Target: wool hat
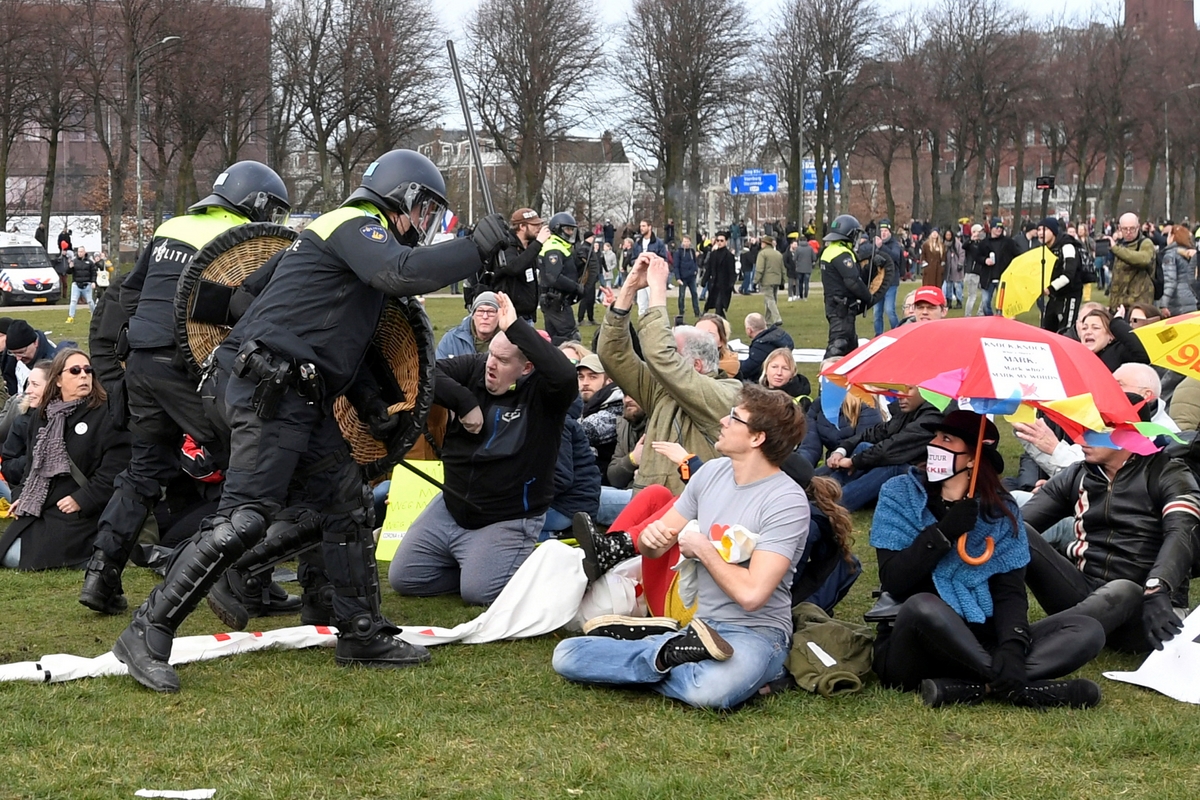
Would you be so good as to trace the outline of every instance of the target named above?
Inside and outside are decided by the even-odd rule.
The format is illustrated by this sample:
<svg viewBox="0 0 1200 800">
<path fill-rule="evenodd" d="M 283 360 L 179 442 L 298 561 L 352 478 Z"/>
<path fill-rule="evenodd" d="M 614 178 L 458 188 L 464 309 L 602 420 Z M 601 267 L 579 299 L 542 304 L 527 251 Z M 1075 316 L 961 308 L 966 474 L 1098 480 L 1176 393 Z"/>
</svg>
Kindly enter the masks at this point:
<svg viewBox="0 0 1200 800">
<path fill-rule="evenodd" d="M 947 412 L 941 420 L 922 423 L 922 427 L 932 433 L 942 431 L 964 439 L 973 458 L 979 439 L 981 418 L 984 422 L 982 452 L 997 473 L 1002 474 L 1004 470 L 1004 460 L 998 448 L 1000 438 L 996 425 L 989 419 L 971 411 L 956 409 Z"/>
<path fill-rule="evenodd" d="M 1060 228 L 1058 219 L 1054 217 L 1048 217 L 1041 221 L 1040 226 L 1047 229 L 1057 238 L 1060 234 Z"/>
<path fill-rule="evenodd" d="M 493 292 L 489 291 L 485 291 L 478 294 L 474 299 L 471 306 L 471 312 L 474 313 L 480 306 L 489 306 L 499 312 L 499 301 L 497 295 Z"/>
<path fill-rule="evenodd" d="M 0 317 L 0 334 L 7 334 L 10 326 L 14 319 L 7 317 Z"/>
<path fill-rule="evenodd" d="M 38 337 L 36 332 L 24 319 L 14 319 L 8 327 L 7 336 L 7 349 L 11 351 L 22 349 L 38 341 Z"/>
</svg>

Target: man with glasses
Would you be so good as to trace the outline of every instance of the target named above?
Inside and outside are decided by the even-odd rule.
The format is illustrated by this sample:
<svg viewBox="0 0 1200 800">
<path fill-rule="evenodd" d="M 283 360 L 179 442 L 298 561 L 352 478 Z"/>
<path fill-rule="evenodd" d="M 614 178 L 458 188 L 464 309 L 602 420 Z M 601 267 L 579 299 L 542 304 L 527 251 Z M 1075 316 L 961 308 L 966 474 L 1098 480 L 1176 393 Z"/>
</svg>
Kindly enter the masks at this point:
<svg viewBox="0 0 1200 800">
<path fill-rule="evenodd" d="M 1127 313 L 1137 303 L 1153 305 L 1155 300 L 1154 281 L 1156 262 L 1155 245 L 1150 239 L 1142 235 L 1137 214 L 1127 213 L 1120 217 L 1116 234 L 1104 237 L 1109 242 L 1112 261 L 1111 281 L 1109 295 L 1109 310 L 1115 314 L 1122 305 Z"/>
<path fill-rule="evenodd" d="M 440 359 L 463 355 L 487 352 L 489 344 L 499 329 L 499 302 L 496 294 L 490 291 L 484 291 L 475 295 L 470 312 L 459 325 L 447 331 L 443 336 L 436 349 L 436 358 Z"/>
<path fill-rule="evenodd" d="M 334 653 L 339 664 L 399 668 L 429 661 L 429 653 L 398 638 L 399 629 L 382 615 L 374 554 L 372 501 L 331 409 L 337 397 L 345 394 L 378 440 L 390 443 L 406 422 L 390 410 L 364 361 L 389 297 L 428 293 L 474 274 L 509 240 L 508 224 L 497 214 L 482 218 L 471 235 L 432 246 L 446 208 L 444 179 L 431 160 L 411 150 L 392 150 L 368 165 L 361 183 L 340 208 L 316 218 L 275 263 L 269 281 L 215 353 L 216 365 L 204 388 L 214 394 L 233 443 L 218 511 L 174 555 L 163 583 L 154 589 L 112 649 L 139 683 L 158 692 L 179 691 L 179 678 L 168 662 L 175 631 L 227 569 L 263 539 L 268 523 L 287 503 L 294 476 L 306 501 L 320 513 L 324 567 L 333 590 L 333 617 L 340 633 Z"/>
</svg>

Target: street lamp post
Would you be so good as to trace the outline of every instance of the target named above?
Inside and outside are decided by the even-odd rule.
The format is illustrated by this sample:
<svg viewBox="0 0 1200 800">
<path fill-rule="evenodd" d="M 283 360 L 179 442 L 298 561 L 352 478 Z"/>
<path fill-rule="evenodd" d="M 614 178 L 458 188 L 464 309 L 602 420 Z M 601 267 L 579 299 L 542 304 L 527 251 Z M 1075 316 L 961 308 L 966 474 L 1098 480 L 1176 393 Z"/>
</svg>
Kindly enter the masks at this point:
<svg viewBox="0 0 1200 800">
<path fill-rule="evenodd" d="M 1164 123 L 1165 159 L 1166 179 L 1165 184 L 1166 188 L 1165 207 L 1167 220 L 1172 220 L 1171 204 L 1172 194 L 1171 177 L 1169 132 L 1168 101 L 1174 95 L 1200 87 L 1200 83 L 1193 83 L 1169 93 L 1163 101 Z"/>
<path fill-rule="evenodd" d="M 141 252 L 143 245 L 143 199 L 142 176 L 141 140 L 141 110 L 142 104 L 140 75 L 142 62 L 155 50 L 181 41 L 181 37 L 172 35 L 166 37 L 135 54 L 135 139 L 136 155 L 137 255 Z"/>
</svg>

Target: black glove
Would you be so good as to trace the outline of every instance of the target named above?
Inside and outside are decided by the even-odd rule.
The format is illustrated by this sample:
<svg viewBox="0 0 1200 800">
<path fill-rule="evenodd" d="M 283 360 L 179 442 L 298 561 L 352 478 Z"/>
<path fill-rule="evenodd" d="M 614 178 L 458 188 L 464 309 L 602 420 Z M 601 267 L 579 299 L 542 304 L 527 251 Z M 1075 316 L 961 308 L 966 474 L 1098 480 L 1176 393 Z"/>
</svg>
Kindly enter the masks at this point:
<svg viewBox="0 0 1200 800">
<path fill-rule="evenodd" d="M 484 263 L 488 263 L 506 244 L 510 243 L 512 236 L 511 232 L 502 215 L 496 213 L 485 216 L 477 223 L 471 236 L 480 253 L 481 259 Z"/>
<path fill-rule="evenodd" d="M 973 529 L 977 522 L 979 514 L 979 503 L 976 498 L 968 497 L 953 504 L 939 522 L 938 526 L 945 536 L 952 541 Z"/>
<path fill-rule="evenodd" d="M 992 653 L 992 667 L 987 682 L 994 693 L 1004 694 L 1020 690 L 1026 686 L 1027 682 L 1025 644 L 1019 640 L 1008 640 L 997 647 Z"/>
<path fill-rule="evenodd" d="M 1143 602 L 1142 620 L 1148 644 L 1155 650 L 1162 650 L 1164 642 L 1169 641 L 1182 631 L 1182 625 L 1172 606 L 1169 592 L 1161 589 L 1145 596 Z"/>
<path fill-rule="evenodd" d="M 582 283 L 578 283 L 576 287 L 576 292 L 577 296 L 582 297 L 586 296 L 588 291 L 586 285 Z"/>
<path fill-rule="evenodd" d="M 386 442 L 401 424 L 401 418 L 399 414 L 389 414 L 387 405 L 380 396 L 376 394 L 367 399 L 364 403 L 363 414 L 363 419 L 366 423 L 373 437 L 380 441 Z"/>
</svg>

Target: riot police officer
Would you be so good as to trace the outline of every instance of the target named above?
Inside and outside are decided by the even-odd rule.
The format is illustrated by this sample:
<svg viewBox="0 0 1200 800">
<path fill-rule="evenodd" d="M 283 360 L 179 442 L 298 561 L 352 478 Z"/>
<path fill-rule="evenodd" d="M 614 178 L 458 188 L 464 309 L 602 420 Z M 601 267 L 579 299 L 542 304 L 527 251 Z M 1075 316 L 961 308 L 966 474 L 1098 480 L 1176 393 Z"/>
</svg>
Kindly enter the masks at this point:
<svg viewBox="0 0 1200 800">
<path fill-rule="evenodd" d="M 1084 285 L 1081 279 L 1080 262 L 1083 247 L 1076 239 L 1065 233 L 1060 233 L 1059 220 L 1053 217 L 1048 217 L 1041 222 L 1036 230 L 1041 243 L 1058 258 L 1053 267 L 1046 292 L 1048 297 L 1041 325 L 1043 329 L 1058 332 L 1069 332 L 1074 330 L 1082 299 Z"/>
<path fill-rule="evenodd" d="M 406 296 L 433 291 L 473 274 L 504 245 L 510 233 L 499 214 L 483 218 L 472 235 L 431 246 L 446 208 L 444 180 L 432 161 L 411 150 L 393 150 L 374 161 L 342 207 L 315 219 L 278 261 L 267 285 L 216 352 L 215 384 L 223 388 L 224 412 L 232 434 L 232 453 L 218 510 L 176 554 L 162 583 L 154 589 L 112 649 L 137 681 L 158 692 L 178 691 L 178 677 L 167 661 L 176 629 L 228 567 L 263 538 L 268 520 L 284 505 L 292 478 L 303 484 L 306 499 L 321 512 L 323 562 L 333 589 L 333 610 L 339 634 L 335 650 L 337 663 L 399 668 L 429 661 L 429 652 L 396 636 L 400 630 L 382 615 L 374 553 L 372 499 L 332 413 L 333 400 L 346 393 L 376 437 L 386 441 L 405 424 L 401 414 L 390 415 L 369 370 L 361 368 L 389 295 Z"/>
<path fill-rule="evenodd" d="M 129 427 L 134 434 L 130 466 L 115 479 L 114 492 L 100 518 L 94 553 L 86 568 L 79 602 L 105 615 L 122 613 L 127 607 L 120 576 L 144 523 L 165 486 L 180 470 L 180 448 L 185 432 L 206 449 L 221 468 L 228 459 L 228 434 L 204 413 L 194 380 L 176 347 L 174 295 L 182 271 L 200 249 L 226 231 L 246 223 L 271 221 L 289 210 L 288 190 L 276 171 L 256 161 L 241 161 L 227 168 L 216 178 L 212 193 L 191 207 L 189 213 L 163 222 L 120 288 L 120 305 L 129 317 L 125 383 L 128 400 Z M 299 608 L 298 599 L 285 600 L 283 612 Z"/>
<path fill-rule="evenodd" d="M 825 246 L 820 255 L 821 277 L 825 300 L 825 312 L 829 326 L 826 358 L 845 355 L 857 347 L 855 317 L 871 304 L 871 294 L 862 277 L 852 245 L 861 229 L 858 219 L 850 215 L 841 215 L 834 220 L 824 238 Z"/>
<path fill-rule="evenodd" d="M 551 235 L 541 248 L 539 281 L 540 289 L 540 307 L 543 313 L 545 330 L 556 345 L 569 340 L 579 341 L 580 337 L 572 306 L 587 290 L 580 282 L 579 260 L 574 249 L 577 227 L 574 217 L 567 212 L 559 212 L 551 217 L 549 224 Z"/>
</svg>

